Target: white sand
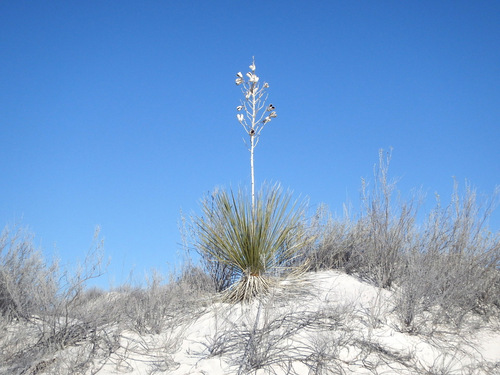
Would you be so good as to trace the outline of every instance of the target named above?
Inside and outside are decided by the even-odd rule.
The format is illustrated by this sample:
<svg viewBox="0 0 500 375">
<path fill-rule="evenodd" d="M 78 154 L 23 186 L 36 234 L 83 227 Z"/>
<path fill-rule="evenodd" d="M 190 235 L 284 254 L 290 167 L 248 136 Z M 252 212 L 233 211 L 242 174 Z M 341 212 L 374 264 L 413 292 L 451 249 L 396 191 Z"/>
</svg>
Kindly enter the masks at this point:
<svg viewBox="0 0 500 375">
<path fill-rule="evenodd" d="M 238 373 L 239 367 L 247 359 L 263 358 L 261 368 L 249 373 L 262 374 L 307 374 L 336 373 L 357 374 L 500 374 L 500 331 L 492 329 L 500 325 L 480 323 L 482 328 L 459 334 L 440 332 L 431 335 L 413 335 L 403 332 L 392 309 L 393 292 L 379 289 L 354 277 L 333 271 L 310 274 L 299 284 L 303 287 L 288 287 L 289 295 L 284 291 L 269 302 L 255 302 L 251 304 L 231 306 L 213 302 L 195 321 L 166 329 L 159 335 L 140 336 L 127 332 L 122 339 L 122 348 L 112 355 L 98 374 L 120 374 L 143 375 L 152 373 L 221 375 Z M 313 359 L 323 353 L 323 362 L 332 372 L 321 369 Z M 257 340 L 249 340 L 253 331 Z M 267 327 L 267 331 L 260 337 L 259 333 Z"/>
<path fill-rule="evenodd" d="M 214 302 L 203 315 L 190 324 L 172 329 L 161 334 L 142 337 L 132 334 L 126 336 L 122 343 L 127 350 L 121 349 L 117 354 L 124 356 L 113 355 L 99 374 L 149 374 L 153 368 L 171 374 L 208 374 L 212 375 L 237 373 L 242 362 L 258 353 L 265 358 L 261 369 L 256 369 L 255 374 L 275 373 L 280 374 L 292 373 L 291 369 L 299 374 L 322 373 L 309 358 L 322 347 L 328 358 L 324 363 L 335 373 L 335 368 L 341 368 L 347 374 L 414 374 L 418 372 L 460 374 L 487 374 L 500 373 L 500 333 L 487 326 L 470 334 L 464 332 L 457 334 L 412 335 L 402 332 L 392 311 L 393 292 L 376 288 L 353 277 L 337 272 L 330 271 L 307 275 L 302 290 L 297 290 L 294 297 L 275 298 L 273 304 L 264 302 L 233 306 Z M 292 324 L 285 320 L 313 315 L 321 311 L 328 319 L 328 313 L 333 317 L 330 322 L 312 324 L 278 338 Z M 256 341 L 260 347 L 252 351 L 250 345 L 254 342 L 248 338 L 254 328 L 263 329 L 266 325 L 273 328 Z M 218 347 L 222 348 L 222 353 L 217 352 Z"/>
</svg>

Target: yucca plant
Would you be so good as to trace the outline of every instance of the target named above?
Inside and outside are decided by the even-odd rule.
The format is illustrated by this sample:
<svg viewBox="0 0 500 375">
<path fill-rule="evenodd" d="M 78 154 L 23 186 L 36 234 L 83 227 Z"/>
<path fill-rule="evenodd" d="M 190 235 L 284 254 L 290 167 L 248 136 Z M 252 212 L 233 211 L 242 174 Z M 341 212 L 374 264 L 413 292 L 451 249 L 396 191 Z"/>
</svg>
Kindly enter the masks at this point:
<svg viewBox="0 0 500 375">
<path fill-rule="evenodd" d="M 202 216 L 195 217 L 194 221 L 198 234 L 196 248 L 205 256 L 230 267 L 236 282 L 224 293 L 225 300 L 231 302 L 248 301 L 259 294 L 265 293 L 271 285 L 273 279 L 272 274 L 289 266 L 299 251 L 308 241 L 304 225 L 305 203 L 291 202 L 291 192 L 283 192 L 279 185 L 266 186 L 259 191 L 253 207 L 246 191 L 240 189 L 237 193 L 218 190 L 209 198 L 202 201 Z"/>
</svg>

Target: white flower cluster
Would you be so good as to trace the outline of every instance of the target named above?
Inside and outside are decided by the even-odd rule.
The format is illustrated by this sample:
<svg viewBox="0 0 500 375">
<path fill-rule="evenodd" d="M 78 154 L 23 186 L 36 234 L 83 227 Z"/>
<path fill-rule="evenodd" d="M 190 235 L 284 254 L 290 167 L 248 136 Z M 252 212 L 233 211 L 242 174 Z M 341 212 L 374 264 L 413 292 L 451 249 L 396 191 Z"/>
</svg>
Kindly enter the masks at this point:
<svg viewBox="0 0 500 375">
<path fill-rule="evenodd" d="M 272 119 L 277 117 L 274 105 L 269 104 L 263 112 L 263 113 L 260 112 L 264 109 L 267 96 L 265 91 L 270 85 L 265 81 L 261 88 L 259 84 L 259 78 L 255 72 L 256 68 L 254 60 L 250 66 L 250 72 L 246 73 L 247 81 L 241 72 L 237 72 L 235 82 L 238 86 L 242 85 L 242 91 L 245 97 L 245 101 L 242 101 L 240 105 L 236 107 L 238 112 L 244 111 L 246 114 L 246 118 L 244 113 L 237 113 L 237 119 L 251 137 L 258 136 L 264 125 L 270 122 Z M 247 118 L 250 123 L 247 123 Z"/>
</svg>

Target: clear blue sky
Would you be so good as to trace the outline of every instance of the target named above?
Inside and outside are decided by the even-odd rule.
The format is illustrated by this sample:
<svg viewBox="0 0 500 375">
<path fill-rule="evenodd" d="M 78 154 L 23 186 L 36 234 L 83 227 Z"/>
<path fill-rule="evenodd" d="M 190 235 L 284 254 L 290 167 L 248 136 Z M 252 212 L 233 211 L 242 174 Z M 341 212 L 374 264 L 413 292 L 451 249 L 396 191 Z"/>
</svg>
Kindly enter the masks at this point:
<svg viewBox="0 0 500 375">
<path fill-rule="evenodd" d="M 0 225 L 19 223 L 30 228 L 47 257 L 57 254 L 69 266 L 82 259 L 90 247 L 95 226 L 100 225 L 106 256 L 112 259 L 106 275 L 98 282 L 117 286 L 127 278 L 131 269 L 138 277 L 153 267 L 163 271 L 181 263 L 179 224 L 180 210 L 189 213 L 198 210 L 200 197 L 217 186 L 250 185 L 249 154 L 242 140 L 244 133 L 235 116 L 241 93 L 234 83 L 236 71 L 246 72 L 254 55 L 260 78 L 270 83 L 270 100 L 277 108 L 278 117 L 265 128 L 256 151 L 256 179 L 278 181 L 301 196 L 309 196 L 312 207 L 325 202 L 333 212 L 341 213 L 343 202 L 358 200 L 361 177 L 371 179 L 379 148 L 394 148 L 390 175 L 400 178 L 399 188 L 405 195 L 413 188 L 422 188 L 432 206 L 434 191 L 446 199 L 452 193 L 453 175 L 463 185 L 467 178 L 481 193 L 490 194 L 500 181 L 500 1 L 146 1 L 0 1 Z M 500 227 L 500 215 L 497 210 L 490 225 L 496 232 Z"/>
</svg>

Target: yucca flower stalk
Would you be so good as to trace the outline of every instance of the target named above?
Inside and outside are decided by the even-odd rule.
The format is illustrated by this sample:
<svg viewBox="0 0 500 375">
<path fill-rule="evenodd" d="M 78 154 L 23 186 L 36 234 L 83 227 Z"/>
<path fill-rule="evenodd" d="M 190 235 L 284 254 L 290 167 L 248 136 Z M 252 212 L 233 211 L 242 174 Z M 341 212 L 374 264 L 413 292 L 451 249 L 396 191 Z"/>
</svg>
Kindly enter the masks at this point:
<svg viewBox="0 0 500 375">
<path fill-rule="evenodd" d="M 194 222 L 198 232 L 197 247 L 202 253 L 233 268 L 238 281 L 226 292 L 225 299 L 231 302 L 248 301 L 259 294 L 266 293 L 272 282 L 271 272 L 288 267 L 299 251 L 308 241 L 304 225 L 305 204 L 291 203 L 291 193 L 283 191 L 278 185 L 263 187 L 258 194 L 255 204 L 250 205 L 247 193 L 240 189 L 237 194 L 220 190 L 215 192 L 210 199 L 205 199 L 202 203 L 202 217 L 195 217 Z"/>
<path fill-rule="evenodd" d="M 251 190 L 252 208 L 255 204 L 255 186 L 254 163 L 254 150 L 258 143 L 261 132 L 265 125 L 277 116 L 274 105 L 270 104 L 266 107 L 266 102 L 269 95 L 265 92 L 270 85 L 266 82 L 261 86 L 259 83 L 259 78 L 256 73 L 255 59 L 253 59 L 250 67 L 250 72 L 246 73 L 247 81 L 241 72 L 237 73 L 235 83 L 241 86 L 242 93 L 244 94 L 245 100 L 241 100 L 241 105 L 237 106 L 237 118 L 250 138 L 250 143 L 249 147 L 250 155 L 251 177 Z"/>
</svg>

